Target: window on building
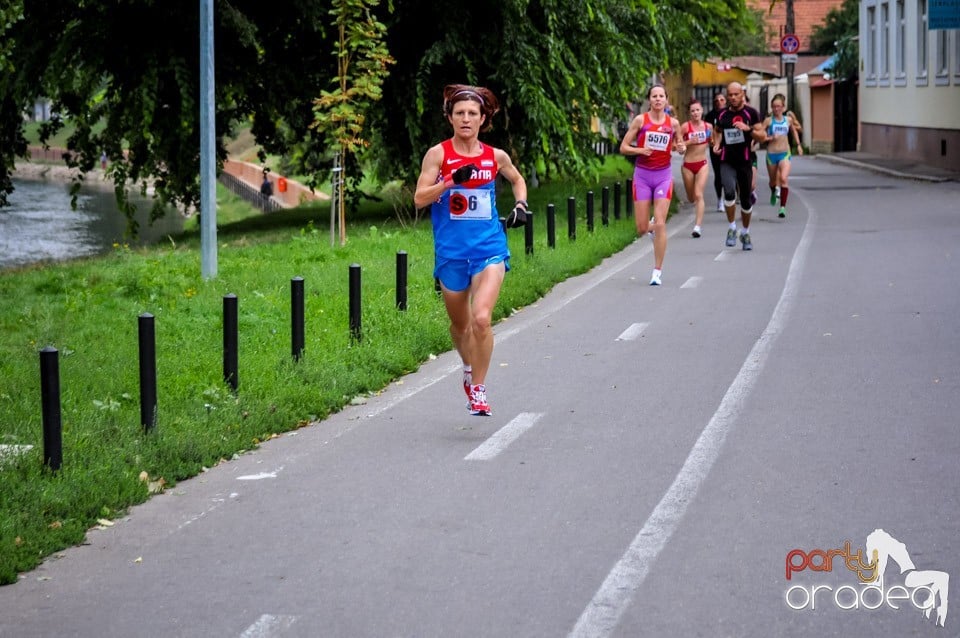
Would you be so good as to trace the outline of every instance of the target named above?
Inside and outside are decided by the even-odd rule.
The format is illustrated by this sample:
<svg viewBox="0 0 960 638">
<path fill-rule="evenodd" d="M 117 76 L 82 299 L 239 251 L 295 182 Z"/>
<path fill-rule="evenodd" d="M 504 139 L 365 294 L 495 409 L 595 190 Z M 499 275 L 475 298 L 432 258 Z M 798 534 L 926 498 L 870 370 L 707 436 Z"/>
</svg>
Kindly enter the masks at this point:
<svg viewBox="0 0 960 638">
<path fill-rule="evenodd" d="M 936 84 L 940 85 L 944 85 L 949 83 L 950 46 L 949 31 L 941 29 L 936 31 L 936 66 L 935 70 Z"/>
<path fill-rule="evenodd" d="M 927 0 L 918 0 L 917 4 L 918 28 L 917 55 L 917 85 L 926 85 L 928 73 L 928 60 L 929 56 Z"/>
<path fill-rule="evenodd" d="M 960 32 L 954 32 L 954 84 L 960 84 Z"/>
<path fill-rule="evenodd" d="M 875 82 L 877 73 L 876 68 L 876 39 L 877 35 L 876 14 L 876 7 L 867 7 L 867 28 L 866 33 L 867 41 L 865 51 L 865 64 L 866 78 L 868 82 Z"/>
<path fill-rule="evenodd" d="M 889 12 L 889 4 L 885 2 L 880 5 L 879 56 L 879 77 L 883 80 L 889 80 L 889 58 L 890 54 L 889 39 L 890 35 Z"/>
<path fill-rule="evenodd" d="M 897 0 L 896 5 L 896 17 L 897 33 L 895 49 L 896 53 L 895 62 L 895 72 L 897 78 L 904 78 L 906 74 L 906 29 L 905 0 Z"/>
</svg>

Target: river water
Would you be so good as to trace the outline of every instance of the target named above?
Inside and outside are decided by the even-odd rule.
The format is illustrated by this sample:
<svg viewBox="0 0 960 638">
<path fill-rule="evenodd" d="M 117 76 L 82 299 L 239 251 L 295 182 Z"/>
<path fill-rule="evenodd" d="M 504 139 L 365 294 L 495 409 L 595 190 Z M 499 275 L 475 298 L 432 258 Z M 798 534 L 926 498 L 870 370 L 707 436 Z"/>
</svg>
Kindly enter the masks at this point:
<svg viewBox="0 0 960 638">
<path fill-rule="evenodd" d="M 126 236 L 127 219 L 117 208 L 113 190 L 109 187 L 85 186 L 78 196 L 76 211 L 70 208 L 69 182 L 55 179 L 14 179 L 15 190 L 8 198 L 11 205 L 0 209 L 0 270 L 46 261 L 57 261 L 109 252 L 115 243 L 125 243 L 136 246 L 157 242 L 182 231 L 183 220 L 180 214 L 172 210 L 151 226 L 148 221 L 152 200 L 135 195 L 130 198 L 137 206 L 137 219 L 140 223 L 138 240 L 134 241 Z"/>
</svg>

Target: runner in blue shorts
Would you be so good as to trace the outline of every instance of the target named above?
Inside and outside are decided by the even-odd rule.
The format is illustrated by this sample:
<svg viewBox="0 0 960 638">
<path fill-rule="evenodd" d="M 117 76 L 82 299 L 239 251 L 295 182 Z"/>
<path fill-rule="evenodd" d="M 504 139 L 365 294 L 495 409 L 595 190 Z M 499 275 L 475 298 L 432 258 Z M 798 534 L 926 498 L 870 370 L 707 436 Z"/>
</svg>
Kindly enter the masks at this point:
<svg viewBox="0 0 960 638">
<path fill-rule="evenodd" d="M 506 218 L 508 228 L 526 224 L 527 188 L 524 179 L 506 152 L 480 142 L 479 133 L 490 129 L 500 103 L 487 88 L 457 84 L 444 88 L 443 111 L 453 130 L 452 137 L 430 148 L 424 156 L 414 198 L 417 209 L 430 205 L 435 249 L 435 276 L 439 281 L 450 324 L 451 337 L 463 363 L 463 385 L 471 415 L 492 415 L 487 397 L 485 383 L 494 345 L 492 316 L 509 263 L 510 254 L 496 204 L 496 179 L 499 173 L 510 185 L 516 203 Z"/>
</svg>

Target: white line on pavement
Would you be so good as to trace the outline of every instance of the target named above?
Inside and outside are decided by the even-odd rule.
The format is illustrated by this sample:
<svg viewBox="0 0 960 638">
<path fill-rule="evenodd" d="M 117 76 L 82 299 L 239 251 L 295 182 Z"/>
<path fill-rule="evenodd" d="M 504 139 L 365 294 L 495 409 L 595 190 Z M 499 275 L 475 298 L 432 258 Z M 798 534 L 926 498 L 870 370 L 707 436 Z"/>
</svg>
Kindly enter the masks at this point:
<svg viewBox="0 0 960 638">
<path fill-rule="evenodd" d="M 685 283 L 680 286 L 681 289 L 688 289 L 697 288 L 701 282 L 702 282 L 703 278 L 699 276 L 691 276 Z"/>
<path fill-rule="evenodd" d="M 754 345 L 711 419 L 698 438 L 675 479 L 621 558 L 613 568 L 579 618 L 569 637 L 607 637 L 612 633 L 636 592 L 643 583 L 653 563 L 678 526 L 716 460 L 726 437 L 736 420 L 740 408 L 753 388 L 777 337 L 781 332 L 793 305 L 816 223 L 816 211 L 804 202 L 809 212 L 803 234 L 794 253 L 779 300 L 764 331 Z"/>
<path fill-rule="evenodd" d="M 284 615 L 276 615 L 264 614 L 241 634 L 239 638 L 268 638 L 275 636 L 289 628 L 296 620 L 296 616 Z"/>
<path fill-rule="evenodd" d="M 714 261 L 720 262 L 718 261 L 724 261 L 728 260 L 732 252 L 724 250 L 715 257 Z"/>
<path fill-rule="evenodd" d="M 495 457 L 526 431 L 534 425 L 543 415 L 542 413 L 521 413 L 495 433 L 482 444 L 465 457 L 464 460 L 489 460 Z"/>
<path fill-rule="evenodd" d="M 649 325 L 648 321 L 639 323 L 633 323 L 617 337 L 616 341 L 631 341 L 637 339 Z"/>
</svg>

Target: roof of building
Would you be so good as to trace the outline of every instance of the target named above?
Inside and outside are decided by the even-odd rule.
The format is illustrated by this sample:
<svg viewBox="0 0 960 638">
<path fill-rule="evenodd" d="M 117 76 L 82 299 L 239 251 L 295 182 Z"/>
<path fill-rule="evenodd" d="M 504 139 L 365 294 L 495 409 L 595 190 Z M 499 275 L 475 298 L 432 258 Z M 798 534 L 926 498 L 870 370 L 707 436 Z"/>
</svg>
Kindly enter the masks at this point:
<svg viewBox="0 0 960 638">
<path fill-rule="evenodd" d="M 809 52 L 812 33 L 814 26 L 822 26 L 830 9 L 835 8 L 839 10 L 842 4 L 842 0 L 792 0 L 794 16 L 794 30 L 800 42 L 800 53 Z M 762 11 L 766 20 L 768 34 L 767 43 L 770 50 L 776 52 L 780 52 L 780 39 L 785 34 L 786 14 L 786 2 L 782 0 L 747 0 L 747 4 L 750 8 Z"/>
<path fill-rule="evenodd" d="M 768 55 L 766 56 L 742 56 L 723 60 L 717 59 L 710 59 L 710 64 L 723 63 L 729 63 L 731 67 L 738 68 L 745 71 L 758 73 L 781 78 L 785 73 L 782 68 L 780 55 Z M 798 57 L 794 67 L 794 76 L 800 75 L 816 69 L 831 57 L 829 56 L 811 56 L 803 55 Z"/>
</svg>

